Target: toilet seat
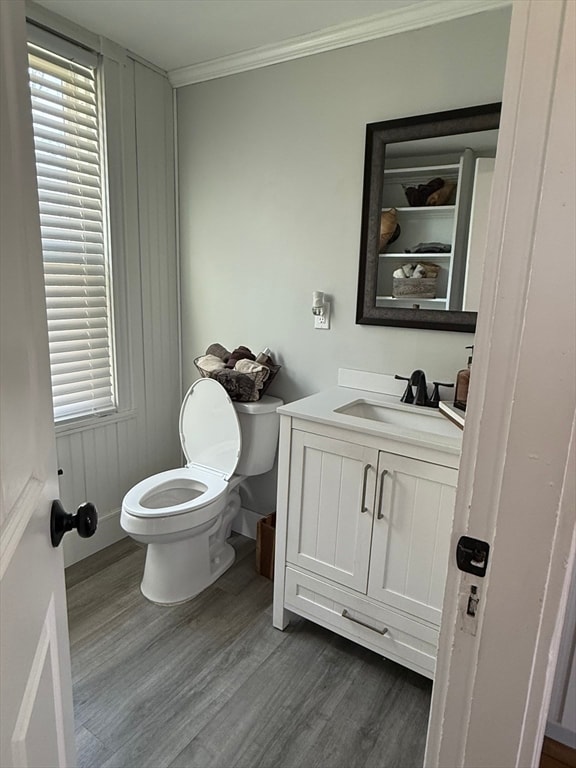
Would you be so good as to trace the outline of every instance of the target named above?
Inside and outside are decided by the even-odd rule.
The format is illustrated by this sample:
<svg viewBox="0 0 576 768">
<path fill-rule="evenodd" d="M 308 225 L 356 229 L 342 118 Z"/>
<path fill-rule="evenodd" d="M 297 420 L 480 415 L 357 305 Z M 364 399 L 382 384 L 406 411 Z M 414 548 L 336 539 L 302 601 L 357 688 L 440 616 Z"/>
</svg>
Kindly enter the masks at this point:
<svg viewBox="0 0 576 768">
<path fill-rule="evenodd" d="M 186 467 L 196 466 L 221 474 L 226 480 L 232 476 L 238 464 L 242 447 L 240 424 L 236 410 L 226 390 L 215 380 L 206 378 L 198 380 L 191 385 L 183 400 L 180 412 L 179 427 L 182 449 L 187 461 Z"/>
<path fill-rule="evenodd" d="M 123 510 L 130 515 L 143 518 L 162 518 L 174 516 L 199 510 L 215 501 L 227 491 L 228 481 L 216 473 L 195 466 L 170 470 L 150 476 L 133 487 L 126 495 L 123 502 Z M 199 486 L 197 496 L 186 500 L 178 504 L 165 505 L 160 506 L 160 498 L 156 507 L 146 505 L 146 501 L 155 493 L 160 494 L 164 493 L 167 497 L 177 489 L 187 487 L 194 491 L 194 485 Z"/>
<path fill-rule="evenodd" d="M 241 432 L 237 413 L 226 390 L 213 379 L 200 379 L 192 384 L 183 400 L 180 412 L 179 429 L 182 449 L 187 460 L 186 466 L 156 474 L 141 481 L 126 494 L 123 501 L 123 512 L 139 518 L 157 519 L 192 513 L 207 507 L 215 502 L 226 493 L 229 481 L 238 463 L 241 450 Z"/>
</svg>

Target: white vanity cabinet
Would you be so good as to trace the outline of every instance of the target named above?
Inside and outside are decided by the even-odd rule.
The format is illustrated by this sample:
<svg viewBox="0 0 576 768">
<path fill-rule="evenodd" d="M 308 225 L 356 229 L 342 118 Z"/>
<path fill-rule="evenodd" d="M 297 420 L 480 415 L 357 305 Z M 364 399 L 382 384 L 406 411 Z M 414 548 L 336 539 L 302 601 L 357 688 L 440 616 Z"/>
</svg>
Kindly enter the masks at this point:
<svg viewBox="0 0 576 768">
<path fill-rule="evenodd" d="M 446 575 L 457 474 L 455 456 L 425 449 L 282 415 L 274 615 L 275 627 L 284 628 L 291 612 L 304 616 L 427 676 L 433 677 L 444 587 Z"/>
<path fill-rule="evenodd" d="M 458 470 L 380 451 L 378 468 L 379 476 L 379 490 L 374 509 L 371 557 L 367 595 L 372 598 L 439 627 L 449 553 L 449 547 Z"/>
<path fill-rule="evenodd" d="M 289 563 L 364 593 L 367 591 L 372 533 L 372 513 L 378 452 L 362 445 L 295 429 L 292 434 L 289 483 L 287 546 L 286 558 Z"/>
</svg>

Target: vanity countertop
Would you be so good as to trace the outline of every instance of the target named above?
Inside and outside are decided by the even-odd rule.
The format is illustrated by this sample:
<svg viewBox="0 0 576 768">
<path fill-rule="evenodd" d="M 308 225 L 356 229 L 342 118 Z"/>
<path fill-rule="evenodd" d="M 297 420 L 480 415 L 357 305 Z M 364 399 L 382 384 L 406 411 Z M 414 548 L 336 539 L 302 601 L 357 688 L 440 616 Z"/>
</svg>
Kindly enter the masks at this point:
<svg viewBox="0 0 576 768">
<path fill-rule="evenodd" d="M 440 412 L 444 415 L 455 424 L 462 430 L 464 429 L 465 419 L 465 413 L 454 406 L 450 404 L 445 402 L 441 402 L 439 408 Z"/>
<path fill-rule="evenodd" d="M 440 450 L 453 454 L 460 454 L 462 442 L 462 431 L 437 410 L 425 407 L 403 404 L 397 395 L 385 394 L 343 386 L 336 386 L 331 388 L 282 406 L 277 409 L 280 414 L 346 429 L 379 437 L 388 437 L 398 441 Z M 383 418 L 342 413 L 342 409 L 361 412 L 363 408 L 368 412 L 383 413 Z M 388 414 L 393 424 L 386 420 Z"/>
</svg>

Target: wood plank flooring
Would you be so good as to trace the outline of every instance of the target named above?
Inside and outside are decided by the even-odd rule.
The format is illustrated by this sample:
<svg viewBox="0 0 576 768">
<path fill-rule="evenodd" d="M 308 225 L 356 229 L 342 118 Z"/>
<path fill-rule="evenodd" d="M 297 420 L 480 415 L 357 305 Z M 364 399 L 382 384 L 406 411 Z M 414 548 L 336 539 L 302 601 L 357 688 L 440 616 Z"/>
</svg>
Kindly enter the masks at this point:
<svg viewBox="0 0 576 768">
<path fill-rule="evenodd" d="M 576 750 L 566 745 L 546 737 L 545 736 L 541 755 L 540 768 L 576 768 Z"/>
<path fill-rule="evenodd" d="M 127 538 L 66 570 L 79 768 L 418 768 L 422 766 L 432 683 L 420 676 L 307 621 L 296 619 L 284 633 L 271 627 L 272 583 L 254 572 L 254 542 L 237 535 L 231 540 L 238 553 L 235 565 L 196 599 L 174 607 L 159 607 L 145 600 L 139 590 L 145 551 Z"/>
</svg>

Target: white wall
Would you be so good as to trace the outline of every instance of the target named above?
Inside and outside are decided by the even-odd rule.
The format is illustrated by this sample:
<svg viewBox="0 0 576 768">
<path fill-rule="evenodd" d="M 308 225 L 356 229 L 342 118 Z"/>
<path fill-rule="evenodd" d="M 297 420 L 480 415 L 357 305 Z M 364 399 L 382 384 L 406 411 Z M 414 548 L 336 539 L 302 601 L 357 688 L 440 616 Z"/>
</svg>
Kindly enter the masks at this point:
<svg viewBox="0 0 576 768">
<path fill-rule="evenodd" d="M 268 345 L 284 366 L 270 391 L 290 401 L 335 384 L 338 366 L 405 374 L 420 366 L 429 376 L 451 381 L 465 362 L 469 334 L 355 325 L 365 127 L 370 122 L 501 100 L 509 23 L 508 9 L 473 16 L 428 28 L 179 89 L 178 94 L 178 131 L 184 386 L 197 377 L 192 360 L 216 340 L 231 348 L 243 343 L 258 350 Z M 311 304 L 312 290 L 324 290 L 334 297 L 331 331 L 314 331 Z M 274 507 L 273 476 L 252 483 L 254 508 L 265 513 Z"/>
</svg>

